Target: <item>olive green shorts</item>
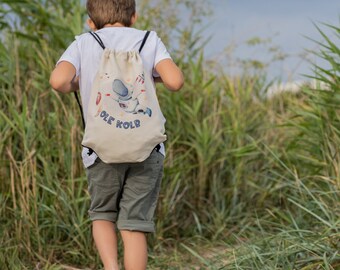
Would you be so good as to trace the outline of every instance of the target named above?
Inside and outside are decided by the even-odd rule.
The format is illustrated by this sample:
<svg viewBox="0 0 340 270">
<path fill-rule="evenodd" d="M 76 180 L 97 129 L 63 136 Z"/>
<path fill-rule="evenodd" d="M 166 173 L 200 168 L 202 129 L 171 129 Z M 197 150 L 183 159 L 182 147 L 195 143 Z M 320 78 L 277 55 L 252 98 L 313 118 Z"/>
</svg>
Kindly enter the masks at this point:
<svg viewBox="0 0 340 270">
<path fill-rule="evenodd" d="M 126 230 L 146 232 L 154 232 L 155 228 L 153 220 L 159 194 L 163 170 L 163 166 L 164 156 L 155 149 L 145 161 L 138 163 L 107 164 L 103 162 L 98 158 L 86 171 L 88 179 L 89 191 L 91 198 L 91 203 L 89 213 L 91 220 L 106 220 L 117 224 L 118 230 Z"/>
</svg>

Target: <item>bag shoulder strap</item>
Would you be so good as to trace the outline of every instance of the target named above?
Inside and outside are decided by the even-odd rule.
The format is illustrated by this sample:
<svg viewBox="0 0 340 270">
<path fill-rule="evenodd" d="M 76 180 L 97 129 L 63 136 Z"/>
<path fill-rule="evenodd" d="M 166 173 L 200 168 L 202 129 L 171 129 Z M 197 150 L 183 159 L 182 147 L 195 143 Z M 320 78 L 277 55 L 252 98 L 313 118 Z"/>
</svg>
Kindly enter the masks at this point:
<svg viewBox="0 0 340 270">
<path fill-rule="evenodd" d="M 84 115 L 81 103 L 80 102 L 78 95 L 76 91 L 74 91 L 74 93 L 76 100 L 78 104 L 78 105 L 81 115 L 83 126 L 84 131 L 85 129 L 85 122 Z M 89 156 L 93 155 L 91 154 L 94 153 L 94 151 L 90 148 L 86 147 L 88 150 L 87 155 Z"/>
<path fill-rule="evenodd" d="M 140 54 L 147 40 L 150 33 L 150 31 L 147 31 L 144 37 L 141 45 L 139 49 L 139 52 Z"/>
<path fill-rule="evenodd" d="M 105 46 L 103 42 L 97 33 L 93 32 L 89 32 L 94 38 L 102 48 L 104 51 L 105 47 Z"/>
<path fill-rule="evenodd" d="M 89 32 L 94 38 L 102 48 L 103 49 L 105 49 L 106 48 L 103 42 L 97 33 L 93 32 Z M 140 47 L 138 51 L 140 54 L 141 52 L 144 47 L 147 40 L 150 34 L 150 31 L 147 31 L 143 39 Z"/>
<path fill-rule="evenodd" d="M 84 115 L 81 103 L 80 102 L 77 92 L 75 90 L 74 95 L 75 97 L 80 111 L 83 125 L 84 130 L 85 128 L 85 122 Z M 103 49 L 105 49 L 105 46 L 103 42 L 99 36 L 94 32 L 89 32 L 94 38 Z"/>
<path fill-rule="evenodd" d="M 79 108 L 81 115 L 83 126 L 84 130 L 85 128 L 85 124 L 84 115 L 81 103 L 80 102 L 78 95 L 76 91 L 74 91 L 74 94 Z"/>
</svg>

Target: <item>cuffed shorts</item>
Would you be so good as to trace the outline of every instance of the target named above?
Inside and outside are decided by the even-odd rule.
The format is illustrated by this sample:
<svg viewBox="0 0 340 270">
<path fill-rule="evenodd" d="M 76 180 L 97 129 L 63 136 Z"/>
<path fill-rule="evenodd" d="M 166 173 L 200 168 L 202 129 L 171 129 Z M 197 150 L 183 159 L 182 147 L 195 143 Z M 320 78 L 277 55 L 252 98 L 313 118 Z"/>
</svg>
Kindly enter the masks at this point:
<svg viewBox="0 0 340 270">
<path fill-rule="evenodd" d="M 91 221 L 98 220 L 106 220 L 116 223 L 118 230 L 125 230 L 147 232 L 154 232 L 155 228 L 153 220 L 158 199 L 163 171 L 164 156 L 155 149 L 145 161 L 137 163 L 106 164 L 98 158 L 93 165 L 86 169 L 91 200 L 89 212 Z"/>
</svg>

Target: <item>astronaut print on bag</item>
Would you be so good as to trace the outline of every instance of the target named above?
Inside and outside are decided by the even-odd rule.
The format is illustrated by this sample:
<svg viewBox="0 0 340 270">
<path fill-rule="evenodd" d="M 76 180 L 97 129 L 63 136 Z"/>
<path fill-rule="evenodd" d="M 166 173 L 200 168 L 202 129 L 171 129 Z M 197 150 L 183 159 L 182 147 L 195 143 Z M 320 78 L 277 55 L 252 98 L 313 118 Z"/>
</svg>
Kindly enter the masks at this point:
<svg viewBox="0 0 340 270">
<path fill-rule="evenodd" d="M 143 102 L 147 101 L 146 95 L 146 91 L 144 88 L 145 79 L 144 74 L 138 75 L 131 84 L 131 80 L 124 81 L 119 79 L 112 80 L 109 74 L 106 73 L 99 78 L 104 81 L 100 86 L 104 88 L 98 91 L 96 101 L 97 111 L 94 117 L 99 117 L 109 125 L 122 129 L 132 129 L 139 128 L 142 123 L 142 119 L 135 119 L 132 121 L 123 121 L 125 114 L 143 115 L 148 117 L 152 117 L 152 110 L 143 104 Z"/>
</svg>

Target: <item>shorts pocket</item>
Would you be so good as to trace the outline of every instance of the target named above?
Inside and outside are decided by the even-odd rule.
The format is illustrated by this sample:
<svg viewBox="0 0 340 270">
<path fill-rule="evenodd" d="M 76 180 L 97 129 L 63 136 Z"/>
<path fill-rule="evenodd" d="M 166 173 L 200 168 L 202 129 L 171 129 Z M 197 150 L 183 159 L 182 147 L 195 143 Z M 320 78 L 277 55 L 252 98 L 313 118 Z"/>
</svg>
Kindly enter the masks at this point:
<svg viewBox="0 0 340 270">
<path fill-rule="evenodd" d="M 160 152 L 155 149 L 151 152 L 151 153 L 149 157 L 141 163 L 145 165 L 152 164 L 163 164 L 164 160 L 164 156 Z"/>
<path fill-rule="evenodd" d="M 119 187 L 119 179 L 117 169 L 114 165 L 110 164 L 107 164 L 103 162 L 98 158 L 97 158 L 94 164 L 89 167 L 86 171 L 89 184 L 89 186 L 94 186 L 101 189 L 104 193 L 109 191 L 113 188 Z"/>
<path fill-rule="evenodd" d="M 139 194 L 148 193 L 152 191 L 156 188 L 157 182 L 160 181 L 161 175 L 162 177 L 164 156 L 161 154 L 155 151 L 148 159 L 143 162 L 139 164 L 133 168 L 131 177 L 129 180 L 129 187 L 134 193 Z"/>
</svg>

